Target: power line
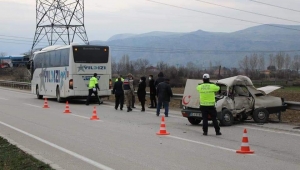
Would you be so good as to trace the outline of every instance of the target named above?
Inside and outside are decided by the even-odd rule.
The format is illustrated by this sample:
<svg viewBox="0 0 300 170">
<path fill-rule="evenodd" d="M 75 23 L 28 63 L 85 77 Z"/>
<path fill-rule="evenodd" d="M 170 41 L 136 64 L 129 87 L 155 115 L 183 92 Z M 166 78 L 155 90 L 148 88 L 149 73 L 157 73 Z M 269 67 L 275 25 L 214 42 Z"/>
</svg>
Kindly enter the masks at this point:
<svg viewBox="0 0 300 170">
<path fill-rule="evenodd" d="M 244 10 L 236 8 L 226 6 L 222 5 L 209 2 L 208 2 L 201 0 L 196 0 L 196 1 L 208 4 L 217 6 L 225 8 L 239 11 L 243 12 L 257 15 L 271 18 L 282 20 L 288 21 L 296 23 L 300 23 L 300 21 L 297 21 L 283 18 L 272 16 L 258 13 Z"/>
<path fill-rule="evenodd" d="M 300 52 L 300 50 L 278 50 L 274 51 L 270 50 L 258 50 L 254 51 L 254 50 L 249 51 L 237 50 L 205 50 L 187 49 L 177 49 L 179 48 L 173 49 L 161 48 L 147 47 L 143 47 L 125 46 L 118 46 L 112 45 L 109 47 L 116 47 L 111 49 L 113 51 L 121 51 L 136 52 L 140 52 L 159 53 L 206 53 L 210 54 L 215 53 L 272 53 L 287 52 L 285 53 L 292 52 Z"/>
<path fill-rule="evenodd" d="M 25 45 L 23 44 L 31 45 L 28 43 L 16 42 L 4 41 L 0 41 L 0 43 L 5 43 L 18 44 L 22 44 Z"/>
<path fill-rule="evenodd" d="M 262 2 L 254 0 L 248 0 L 250 1 L 261 4 L 270 6 L 279 8 L 292 11 L 296 12 L 300 12 L 299 10 L 295 10 L 290 8 L 283 7 L 275 5 Z"/>
<path fill-rule="evenodd" d="M 267 26 L 280 28 L 292 30 L 296 31 L 300 31 L 299 29 L 297 29 L 286 27 L 281 26 L 277 25 L 267 24 L 259 22 L 253 21 L 242 19 L 231 17 L 215 14 L 207 12 L 199 11 L 201 10 L 196 10 L 188 8 L 178 6 L 170 4 L 159 2 L 151 0 L 145 0 L 147 1 L 163 5 L 177 8 L 182 9 L 188 10 L 191 11 L 205 14 L 210 15 L 216 16 L 229 19 L 240 21 L 251 23 L 263 25 L 267 25 Z"/>
<path fill-rule="evenodd" d="M 33 39 L 31 38 L 25 37 L 11 36 L 4 35 L 0 35 L 0 36 L 7 37 L 18 38 L 29 39 Z"/>
<path fill-rule="evenodd" d="M 15 39 L 5 38 L 1 38 L 0 36 L 0 40 L 7 40 L 12 41 L 25 42 L 33 42 L 31 41 L 19 39 Z M 47 42 L 40 42 L 44 44 Z"/>
</svg>

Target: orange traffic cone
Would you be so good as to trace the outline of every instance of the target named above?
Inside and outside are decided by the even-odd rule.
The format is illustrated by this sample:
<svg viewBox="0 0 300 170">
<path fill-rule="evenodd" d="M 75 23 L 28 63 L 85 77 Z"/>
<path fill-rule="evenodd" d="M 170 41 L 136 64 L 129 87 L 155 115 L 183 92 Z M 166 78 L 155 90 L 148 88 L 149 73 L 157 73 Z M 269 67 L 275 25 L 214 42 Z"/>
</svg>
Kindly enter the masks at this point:
<svg viewBox="0 0 300 170">
<path fill-rule="evenodd" d="M 66 101 L 66 107 L 64 113 L 71 113 L 70 109 L 69 108 L 68 101 Z"/>
<path fill-rule="evenodd" d="M 166 127 L 164 119 L 164 116 L 162 116 L 161 122 L 160 131 L 155 134 L 160 135 L 169 135 L 170 133 L 166 131 Z"/>
<path fill-rule="evenodd" d="M 94 107 L 93 114 L 91 118 L 89 119 L 92 120 L 99 120 L 98 116 L 97 118 L 96 107 Z"/>
<path fill-rule="evenodd" d="M 44 108 L 50 108 L 48 105 L 47 98 L 45 98 L 44 103 L 43 109 Z"/>
<path fill-rule="evenodd" d="M 251 151 L 250 148 L 249 144 L 248 143 L 247 131 L 248 130 L 244 129 L 244 132 L 242 140 L 241 149 L 236 151 L 236 153 L 245 154 L 253 154 L 254 152 L 255 151 Z"/>
</svg>

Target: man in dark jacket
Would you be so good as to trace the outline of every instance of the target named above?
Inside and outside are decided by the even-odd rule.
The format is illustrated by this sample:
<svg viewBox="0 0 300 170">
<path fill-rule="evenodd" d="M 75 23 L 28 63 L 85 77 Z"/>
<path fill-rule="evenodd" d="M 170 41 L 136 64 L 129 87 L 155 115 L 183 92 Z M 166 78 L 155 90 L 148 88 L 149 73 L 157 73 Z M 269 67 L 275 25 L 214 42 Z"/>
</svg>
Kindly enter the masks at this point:
<svg viewBox="0 0 300 170">
<path fill-rule="evenodd" d="M 150 94 L 150 98 L 151 104 L 149 108 L 156 108 L 157 106 L 156 97 L 156 93 L 155 80 L 153 79 L 153 75 L 149 75 L 149 80 Z"/>
<path fill-rule="evenodd" d="M 169 84 L 169 79 L 167 78 L 166 77 L 165 81 L 158 84 L 157 89 L 158 103 L 156 115 L 159 116 L 160 112 L 161 105 L 164 105 L 165 111 L 165 116 L 168 117 L 169 105 L 170 99 L 173 95 L 171 88 L 171 86 Z"/>
<path fill-rule="evenodd" d="M 159 72 L 158 77 L 155 82 L 154 84 L 156 89 L 157 89 L 158 84 L 162 82 L 164 82 L 165 79 L 164 76 L 163 72 Z M 164 106 L 163 107 L 164 109 Z"/>
<path fill-rule="evenodd" d="M 120 110 L 123 110 L 124 99 L 124 95 L 123 84 L 121 77 L 120 78 L 119 76 L 118 81 L 115 82 L 114 85 L 112 93 L 115 94 L 115 109 L 117 110 L 120 103 Z"/>
<path fill-rule="evenodd" d="M 141 103 L 142 109 L 141 111 L 144 112 L 145 110 L 145 104 L 146 88 L 146 77 L 141 77 L 138 88 L 137 92 L 138 98 Z"/>
</svg>

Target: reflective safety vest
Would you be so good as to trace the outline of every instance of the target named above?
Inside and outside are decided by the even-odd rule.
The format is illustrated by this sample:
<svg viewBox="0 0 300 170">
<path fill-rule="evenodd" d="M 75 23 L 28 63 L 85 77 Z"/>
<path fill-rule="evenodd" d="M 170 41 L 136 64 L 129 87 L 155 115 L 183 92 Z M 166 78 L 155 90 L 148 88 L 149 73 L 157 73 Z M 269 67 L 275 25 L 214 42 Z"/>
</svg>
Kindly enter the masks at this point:
<svg viewBox="0 0 300 170">
<path fill-rule="evenodd" d="M 97 83 L 98 85 L 98 81 L 96 77 L 91 77 L 89 81 L 89 89 L 95 88 L 96 86 Z"/>
<path fill-rule="evenodd" d="M 215 92 L 219 91 L 220 89 L 220 87 L 214 84 L 206 83 L 200 85 L 198 85 L 197 88 L 196 88 L 200 95 L 200 106 L 214 106 L 215 104 Z"/>
<path fill-rule="evenodd" d="M 124 82 L 124 80 L 125 79 L 121 78 L 121 81 Z M 116 78 L 115 82 L 119 81 L 118 80 L 118 78 Z"/>
</svg>

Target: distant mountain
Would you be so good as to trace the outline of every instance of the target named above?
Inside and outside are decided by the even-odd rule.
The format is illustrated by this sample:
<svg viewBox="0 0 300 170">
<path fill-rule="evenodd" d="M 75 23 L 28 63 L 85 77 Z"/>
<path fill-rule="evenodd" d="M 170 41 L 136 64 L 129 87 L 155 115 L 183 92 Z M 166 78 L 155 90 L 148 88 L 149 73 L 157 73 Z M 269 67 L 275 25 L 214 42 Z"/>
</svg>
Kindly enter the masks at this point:
<svg viewBox="0 0 300 170">
<path fill-rule="evenodd" d="M 207 32 L 200 30 L 193 32 L 184 33 L 162 32 L 153 32 L 142 34 L 121 34 L 113 36 L 107 41 L 90 41 L 91 44 L 107 45 L 111 46 L 111 54 L 117 60 L 125 54 L 129 55 L 131 59 L 146 58 L 153 64 L 162 61 L 172 64 L 185 64 L 190 61 L 200 66 L 208 66 L 210 62 L 214 65 L 214 62 L 219 62 L 224 66 L 231 67 L 229 66 L 235 67 L 238 65 L 238 61 L 246 55 L 250 55 L 256 51 L 260 54 L 258 51 L 275 51 L 282 50 L 286 51 L 291 50 L 300 50 L 300 26 L 280 25 L 273 25 L 280 27 L 287 27 L 291 29 L 286 29 L 267 26 L 269 25 L 260 25 L 243 30 L 231 33 Z M 268 58 L 269 53 L 265 53 L 265 57 Z M 288 53 L 293 56 L 296 53 Z M 252 52 L 244 52 L 246 51 L 254 51 Z M 232 52 L 227 52 L 225 51 L 234 51 Z"/>
</svg>

